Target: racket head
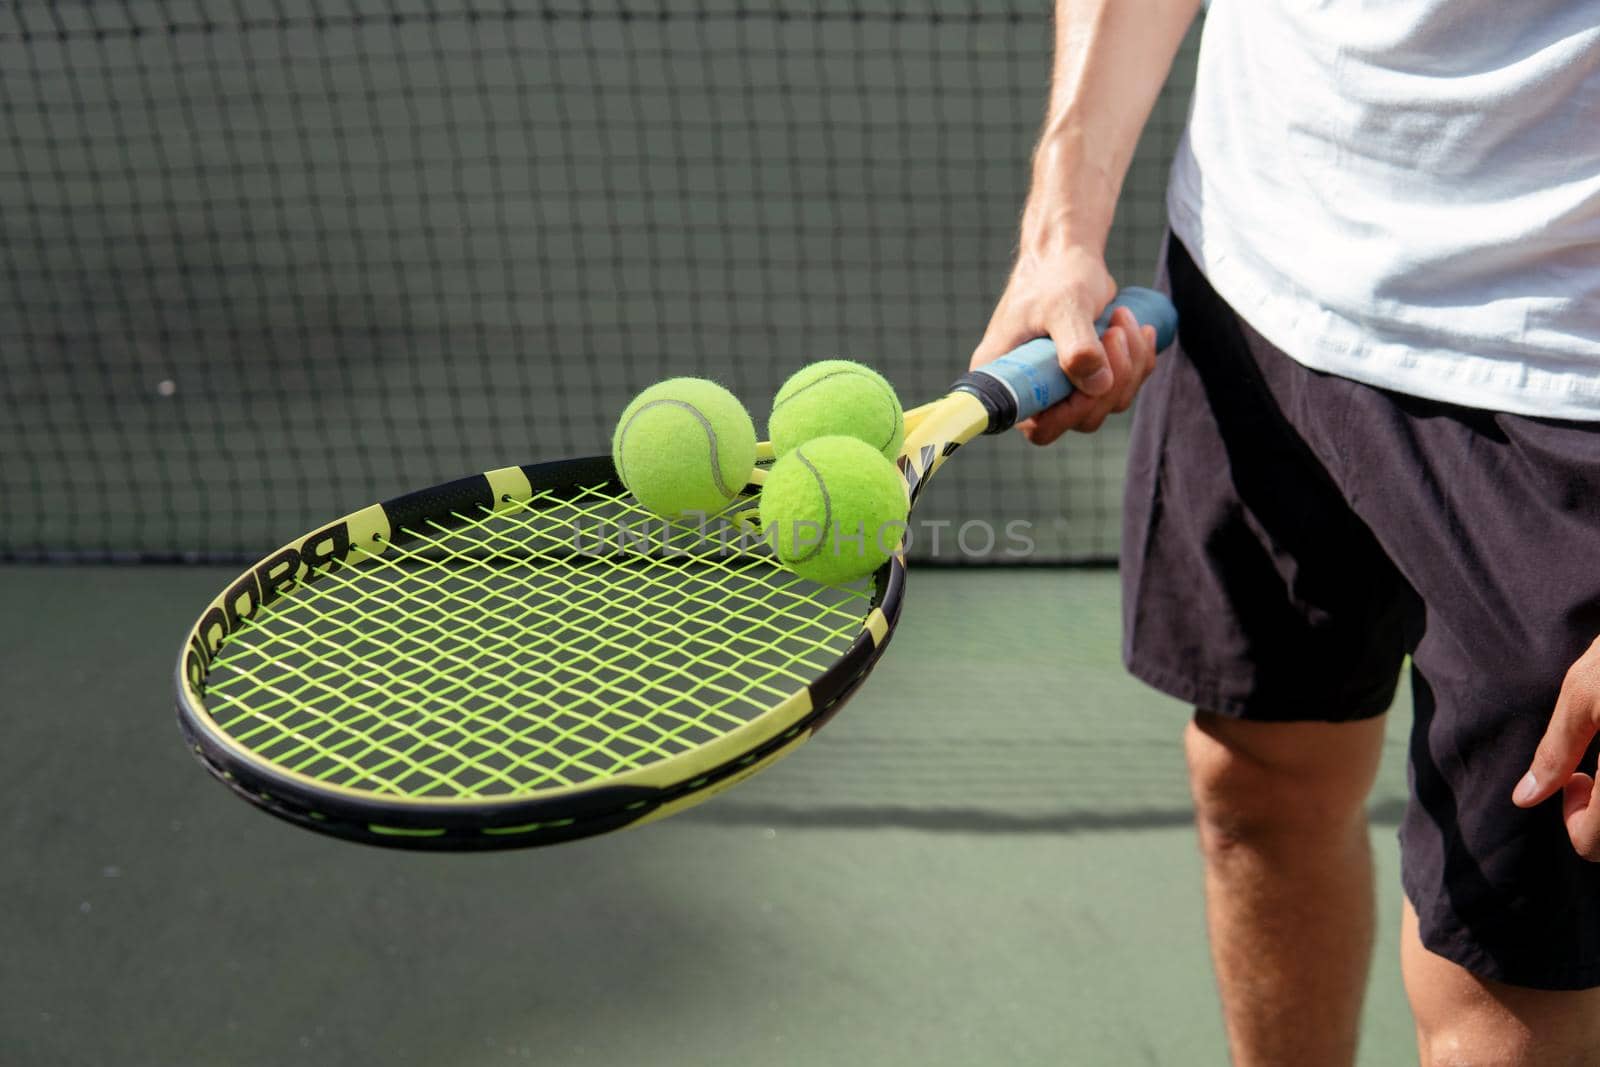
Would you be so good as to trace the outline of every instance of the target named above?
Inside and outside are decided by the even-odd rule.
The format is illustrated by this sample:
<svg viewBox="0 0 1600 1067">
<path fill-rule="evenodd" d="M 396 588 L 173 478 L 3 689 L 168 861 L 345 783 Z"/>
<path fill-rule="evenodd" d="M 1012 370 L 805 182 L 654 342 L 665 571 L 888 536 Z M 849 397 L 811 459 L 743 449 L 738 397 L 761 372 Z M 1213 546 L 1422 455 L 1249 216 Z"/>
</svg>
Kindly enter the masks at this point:
<svg viewBox="0 0 1600 1067">
<path fill-rule="evenodd" d="M 626 495 L 607 456 L 493 470 L 367 507 L 298 538 L 245 571 L 214 599 L 188 634 L 177 665 L 177 716 L 189 746 L 207 769 L 249 803 L 301 826 L 355 841 L 411 849 L 476 850 L 551 844 L 652 820 L 707 799 L 793 751 L 836 713 L 878 661 L 899 618 L 905 585 L 903 548 L 868 581 L 840 589 L 808 583 L 777 566 L 766 546 L 723 537 L 728 526 L 687 527 L 648 516 Z"/>
</svg>

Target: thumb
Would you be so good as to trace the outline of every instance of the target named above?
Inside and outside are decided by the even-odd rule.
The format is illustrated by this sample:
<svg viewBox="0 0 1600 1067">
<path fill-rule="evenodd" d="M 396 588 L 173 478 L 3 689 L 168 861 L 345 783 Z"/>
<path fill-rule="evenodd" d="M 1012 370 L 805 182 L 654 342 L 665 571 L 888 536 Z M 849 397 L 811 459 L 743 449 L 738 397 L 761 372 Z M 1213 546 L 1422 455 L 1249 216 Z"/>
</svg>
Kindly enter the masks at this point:
<svg viewBox="0 0 1600 1067">
<path fill-rule="evenodd" d="M 1059 365 L 1076 390 L 1092 398 L 1099 398 L 1110 392 L 1114 384 L 1114 376 L 1102 343 L 1094 334 L 1092 323 L 1060 322 L 1052 325 L 1050 334 L 1056 345 Z"/>
<path fill-rule="evenodd" d="M 1528 770 L 1514 790 L 1512 800 L 1517 806 L 1527 808 L 1542 802 L 1560 790 L 1574 774 L 1596 730 L 1593 720 L 1578 700 L 1570 699 L 1568 693 L 1564 690 L 1545 733 L 1541 739 Z"/>
</svg>

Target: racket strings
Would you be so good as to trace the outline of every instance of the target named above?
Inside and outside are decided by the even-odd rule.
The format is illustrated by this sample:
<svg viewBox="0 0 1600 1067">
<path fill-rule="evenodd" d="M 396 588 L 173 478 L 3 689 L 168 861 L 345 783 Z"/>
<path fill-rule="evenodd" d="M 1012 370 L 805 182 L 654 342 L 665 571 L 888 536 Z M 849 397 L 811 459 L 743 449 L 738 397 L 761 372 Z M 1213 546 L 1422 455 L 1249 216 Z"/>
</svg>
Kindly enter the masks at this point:
<svg viewBox="0 0 1600 1067">
<path fill-rule="evenodd" d="M 481 632 L 474 636 L 481 639 L 485 633 Z M 432 648 L 434 648 L 434 651 L 438 651 L 438 645 L 432 645 Z M 485 651 L 491 651 L 491 649 L 484 645 Z M 448 696 L 448 694 L 442 694 L 442 696 Z"/>
<path fill-rule="evenodd" d="M 223 646 L 208 678 L 207 706 L 219 727 L 266 760 L 325 782 L 387 795 L 483 797 L 567 786 L 647 765 L 726 735 L 805 686 L 850 646 L 868 609 L 866 589 L 817 587 L 778 568 L 762 547 L 711 539 L 701 528 L 667 526 L 640 511 L 613 486 L 557 495 L 547 491 L 448 526 L 433 524 L 300 585 L 257 614 Z M 662 533 L 648 544 L 607 542 L 603 532 L 644 525 Z"/>
</svg>

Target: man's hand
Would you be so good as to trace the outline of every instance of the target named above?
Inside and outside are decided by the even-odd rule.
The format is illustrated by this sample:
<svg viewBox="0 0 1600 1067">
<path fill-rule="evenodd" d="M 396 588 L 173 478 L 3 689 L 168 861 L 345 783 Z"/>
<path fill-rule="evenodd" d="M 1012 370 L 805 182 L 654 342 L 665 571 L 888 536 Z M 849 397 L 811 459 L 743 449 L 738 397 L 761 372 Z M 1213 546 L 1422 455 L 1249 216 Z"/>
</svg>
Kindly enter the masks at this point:
<svg viewBox="0 0 1600 1067">
<path fill-rule="evenodd" d="M 1129 311 L 1118 308 L 1103 339 L 1095 337 L 1094 321 L 1118 291 L 1099 254 L 1078 248 L 1057 251 L 1022 253 L 970 364 L 974 368 L 995 360 L 1026 341 L 1047 335 L 1055 342 L 1061 367 L 1075 386 L 1075 393 L 1064 402 L 1017 426 L 1035 445 L 1048 445 L 1068 431 L 1094 432 L 1110 413 L 1127 411 L 1140 387 L 1155 368 L 1155 328 L 1138 325 Z"/>
<path fill-rule="evenodd" d="M 1575 851 L 1585 859 L 1600 863 L 1600 797 L 1596 796 L 1594 776 L 1576 770 L 1592 739 L 1600 732 L 1600 639 L 1596 640 L 1567 672 L 1549 726 L 1538 747 L 1530 768 L 1513 793 L 1513 802 L 1523 808 L 1533 807 L 1560 791 L 1563 797 L 1563 818 Z"/>
</svg>

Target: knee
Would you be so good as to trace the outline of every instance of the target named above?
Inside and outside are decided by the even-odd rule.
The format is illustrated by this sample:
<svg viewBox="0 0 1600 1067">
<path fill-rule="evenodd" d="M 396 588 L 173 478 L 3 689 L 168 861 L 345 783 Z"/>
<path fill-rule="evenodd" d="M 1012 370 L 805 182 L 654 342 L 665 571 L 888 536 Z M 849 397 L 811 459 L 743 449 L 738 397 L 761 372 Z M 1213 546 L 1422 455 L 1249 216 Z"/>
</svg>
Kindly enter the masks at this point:
<svg viewBox="0 0 1600 1067">
<path fill-rule="evenodd" d="M 1424 1067 L 1537 1067 L 1592 1064 L 1592 1032 L 1585 1041 L 1571 1018 L 1553 1017 L 1537 1032 L 1531 1021 L 1481 990 L 1473 996 L 1412 996 L 1419 1060 Z"/>
<path fill-rule="evenodd" d="M 1419 1063 L 1431 1067 L 1511 1067 L 1535 1064 L 1533 1042 L 1527 1034 L 1486 1034 L 1472 1022 L 1458 1020 L 1436 1027 L 1427 1027 L 1419 1022 L 1417 1029 Z"/>
<path fill-rule="evenodd" d="M 1420 1063 L 1426 1067 L 1552 1067 L 1600 1063 L 1595 1051 L 1600 1044 L 1600 988 L 1552 991 L 1516 986 L 1478 977 L 1460 965 L 1428 950 L 1421 942 L 1415 911 L 1408 900 L 1402 914 L 1401 953 L 1402 974 L 1416 1027 Z"/>
<path fill-rule="evenodd" d="M 1323 724 L 1272 724 L 1241 722 L 1199 712 L 1185 730 L 1185 754 L 1202 846 L 1208 853 L 1244 845 L 1259 846 L 1281 841 L 1320 845 L 1364 825 L 1364 807 L 1381 749 L 1381 726 L 1366 744 L 1350 745 L 1351 737 L 1336 735 L 1339 744 L 1324 744 L 1322 734 L 1342 728 Z M 1365 724 L 1354 724 L 1371 734 Z"/>
</svg>

